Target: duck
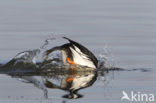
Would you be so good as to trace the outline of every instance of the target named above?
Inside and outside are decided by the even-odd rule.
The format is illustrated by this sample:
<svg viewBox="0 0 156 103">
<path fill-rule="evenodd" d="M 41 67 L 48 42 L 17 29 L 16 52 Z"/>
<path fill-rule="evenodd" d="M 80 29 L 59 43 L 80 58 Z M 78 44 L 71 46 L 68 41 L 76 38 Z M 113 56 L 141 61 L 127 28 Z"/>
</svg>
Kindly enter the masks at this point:
<svg viewBox="0 0 156 103">
<path fill-rule="evenodd" d="M 66 43 L 60 46 L 57 46 L 45 51 L 45 59 L 48 58 L 48 55 L 53 52 L 57 50 L 61 51 L 63 64 L 66 65 L 76 65 L 74 66 L 78 65 L 91 68 L 97 68 L 98 66 L 98 61 L 95 55 L 88 49 L 84 46 L 77 42 L 70 39 L 66 37 L 64 37 L 62 38 L 68 40 L 68 43 Z"/>
</svg>

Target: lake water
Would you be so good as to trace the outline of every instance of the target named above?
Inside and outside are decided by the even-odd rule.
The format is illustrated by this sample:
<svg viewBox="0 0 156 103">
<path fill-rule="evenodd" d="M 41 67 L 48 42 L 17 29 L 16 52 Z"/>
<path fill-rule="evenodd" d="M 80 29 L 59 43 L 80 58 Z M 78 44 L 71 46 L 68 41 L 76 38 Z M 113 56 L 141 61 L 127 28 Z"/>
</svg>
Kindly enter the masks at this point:
<svg viewBox="0 0 156 103">
<path fill-rule="evenodd" d="M 110 71 L 107 76 L 100 76 L 93 85 L 87 88 L 80 90 L 79 93 L 84 95 L 84 97 L 79 99 L 65 99 L 61 96 L 67 92 L 56 89 L 48 89 L 48 99 L 44 99 L 43 92 L 32 84 L 30 83 L 24 83 L 10 76 L 3 74 L 0 75 L 0 103 L 59 103 L 63 102 L 72 103 L 130 103 L 126 100 L 121 101 L 121 97 L 123 96 L 122 92 L 125 91 L 130 95 L 131 90 L 132 91 L 156 95 L 156 45 L 156 0 L 80 0 L 76 1 L 72 0 L 67 1 L 63 0 L 0 0 L 0 63 L 3 64 L 10 60 L 18 53 L 27 50 L 39 48 L 44 42 L 44 40 L 54 35 L 59 37 L 62 36 L 66 36 L 82 44 L 91 50 L 97 57 L 101 54 L 105 54 L 108 60 L 108 63 L 116 67 L 125 69 L 122 71 Z M 58 43 L 55 42 L 51 45 L 53 46 Z"/>
</svg>

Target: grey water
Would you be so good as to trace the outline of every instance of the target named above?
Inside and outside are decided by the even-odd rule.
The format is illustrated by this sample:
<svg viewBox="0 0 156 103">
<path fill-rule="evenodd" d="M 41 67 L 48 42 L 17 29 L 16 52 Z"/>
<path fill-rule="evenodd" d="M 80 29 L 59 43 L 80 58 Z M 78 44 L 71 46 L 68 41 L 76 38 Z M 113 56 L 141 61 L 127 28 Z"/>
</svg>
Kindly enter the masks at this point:
<svg viewBox="0 0 156 103">
<path fill-rule="evenodd" d="M 156 4 L 156 0 L 76 0 L 78 1 L 70 0 L 67 1 L 63 0 L 0 0 L 0 64 L 4 64 L 12 59 L 17 53 L 28 50 L 36 49 L 43 45 L 45 39 L 52 37 L 57 37 L 66 36 L 84 45 L 98 57 L 103 55 L 108 59 L 107 63 L 115 67 L 122 68 L 125 70 L 121 71 L 111 71 L 105 76 L 99 75 L 93 85 L 87 88 L 81 89 L 78 93 L 83 94 L 83 98 L 73 99 L 61 98 L 67 92 L 57 89 L 48 89 L 48 99 L 44 99 L 43 91 L 31 83 L 25 83 L 20 81 L 16 78 L 5 74 L 0 74 L 0 103 L 59 103 L 63 102 L 72 103 L 127 103 L 131 102 L 126 100 L 121 100 L 123 95 L 122 92 L 125 91 L 130 95 L 131 90 L 132 91 L 156 95 L 156 49 Z M 56 39 L 49 48 L 58 44 Z"/>
</svg>

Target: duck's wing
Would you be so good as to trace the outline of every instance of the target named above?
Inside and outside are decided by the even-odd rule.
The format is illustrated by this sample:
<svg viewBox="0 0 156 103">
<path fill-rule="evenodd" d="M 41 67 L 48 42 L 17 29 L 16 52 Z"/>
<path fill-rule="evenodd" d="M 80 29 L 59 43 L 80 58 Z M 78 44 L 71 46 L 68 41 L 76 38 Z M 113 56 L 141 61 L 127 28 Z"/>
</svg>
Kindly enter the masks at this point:
<svg viewBox="0 0 156 103">
<path fill-rule="evenodd" d="M 94 64 L 97 68 L 98 62 L 98 61 L 94 54 L 85 47 L 82 45 L 66 37 L 64 37 L 62 38 L 66 39 L 71 43 L 71 47 L 76 50 L 78 47 L 79 50 L 77 51 L 80 51 L 86 55 L 88 59 L 91 59 L 89 60 L 93 61 Z"/>
</svg>

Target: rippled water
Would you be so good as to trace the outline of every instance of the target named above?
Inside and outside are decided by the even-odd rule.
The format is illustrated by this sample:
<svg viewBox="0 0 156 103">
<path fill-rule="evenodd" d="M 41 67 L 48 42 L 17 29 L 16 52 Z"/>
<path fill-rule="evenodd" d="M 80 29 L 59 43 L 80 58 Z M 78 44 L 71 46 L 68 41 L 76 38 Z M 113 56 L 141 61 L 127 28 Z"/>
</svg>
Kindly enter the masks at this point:
<svg viewBox="0 0 156 103">
<path fill-rule="evenodd" d="M 55 34 L 56 37 L 66 36 L 88 47 L 97 57 L 105 55 L 109 64 L 119 68 L 123 68 L 125 70 L 114 71 L 110 71 L 104 75 L 100 72 L 97 77 L 97 79 L 92 86 L 80 90 L 79 93 L 83 95 L 83 98 L 75 99 L 65 99 L 61 96 L 67 94 L 65 91 L 58 89 L 48 89 L 48 99 L 44 99 L 44 94 L 42 90 L 37 87 L 35 87 L 33 83 L 25 83 L 18 80 L 14 77 L 4 74 L 0 74 L 0 103 L 41 103 L 50 102 L 58 103 L 62 102 L 73 103 L 113 103 L 120 102 L 124 103 L 129 101 L 121 101 L 122 93 L 123 90 L 129 93 L 133 91 L 145 93 L 152 93 L 156 95 L 156 62 L 156 34 L 155 36 L 156 30 L 156 0 L 83 0 L 76 1 L 70 0 L 66 1 L 58 0 L 30 0 L 32 1 L 24 0 L 16 0 L 12 1 L 8 0 L 0 0 L 0 49 L 0 63 L 4 64 L 13 58 L 17 53 L 28 50 L 36 49 L 43 45 L 45 40 Z M 56 40 L 50 44 L 49 48 L 55 46 L 59 41 Z M 40 79 L 40 77 L 34 77 Z M 58 83 L 55 80 L 54 83 Z"/>
</svg>

